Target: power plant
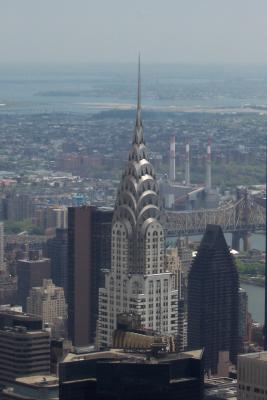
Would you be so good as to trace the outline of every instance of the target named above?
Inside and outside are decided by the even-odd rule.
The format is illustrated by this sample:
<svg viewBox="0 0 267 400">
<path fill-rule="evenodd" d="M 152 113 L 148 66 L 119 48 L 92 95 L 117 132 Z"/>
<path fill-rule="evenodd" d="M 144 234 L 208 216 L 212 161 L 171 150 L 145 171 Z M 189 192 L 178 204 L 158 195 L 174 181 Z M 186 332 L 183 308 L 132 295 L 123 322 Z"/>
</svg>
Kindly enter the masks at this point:
<svg viewBox="0 0 267 400">
<path fill-rule="evenodd" d="M 211 140 L 209 139 L 207 146 L 207 151 L 205 156 L 206 174 L 204 181 L 204 184 L 192 184 L 190 174 L 190 146 L 189 141 L 186 142 L 185 149 L 185 179 L 181 183 L 176 181 L 176 147 L 175 136 L 173 135 L 170 141 L 169 164 L 169 176 L 165 176 L 160 182 L 160 187 L 163 199 L 164 205 L 166 209 L 181 210 L 196 210 L 204 208 L 214 208 L 218 207 L 219 201 L 219 196 L 217 191 L 212 188 L 211 161 Z"/>
</svg>

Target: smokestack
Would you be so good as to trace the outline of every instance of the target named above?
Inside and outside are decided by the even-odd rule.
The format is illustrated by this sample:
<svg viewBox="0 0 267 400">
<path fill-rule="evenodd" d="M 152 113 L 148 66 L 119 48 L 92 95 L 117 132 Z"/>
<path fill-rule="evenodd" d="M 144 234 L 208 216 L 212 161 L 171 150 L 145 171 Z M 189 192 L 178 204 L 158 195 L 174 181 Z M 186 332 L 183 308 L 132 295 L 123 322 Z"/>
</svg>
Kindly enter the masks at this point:
<svg viewBox="0 0 267 400">
<path fill-rule="evenodd" d="M 185 181 L 186 185 L 190 185 L 190 147 L 189 142 L 187 142 L 186 147 L 186 157 L 185 174 Z"/>
<path fill-rule="evenodd" d="M 206 164 L 206 189 L 209 190 L 211 189 L 211 139 L 209 138 L 207 147 Z"/>
<path fill-rule="evenodd" d="M 170 157 L 169 174 L 169 178 L 171 181 L 175 181 L 176 177 L 175 170 L 175 136 L 172 136 L 170 144 Z"/>
</svg>

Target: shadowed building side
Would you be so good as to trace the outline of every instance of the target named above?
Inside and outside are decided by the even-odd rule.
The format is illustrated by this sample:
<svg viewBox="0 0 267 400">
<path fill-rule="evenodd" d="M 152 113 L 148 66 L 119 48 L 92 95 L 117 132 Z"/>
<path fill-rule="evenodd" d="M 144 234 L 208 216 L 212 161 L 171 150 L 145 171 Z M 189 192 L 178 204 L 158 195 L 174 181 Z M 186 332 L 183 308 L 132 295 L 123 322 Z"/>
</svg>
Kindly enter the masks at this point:
<svg viewBox="0 0 267 400">
<path fill-rule="evenodd" d="M 67 293 L 68 313 L 68 326 L 69 336 L 75 346 L 86 346 L 94 342 L 95 338 L 96 324 L 98 313 L 98 290 L 101 284 L 101 269 L 110 269 L 111 245 L 111 222 L 113 213 L 112 209 L 98 208 L 91 206 L 84 206 L 82 207 L 69 207 L 68 230 L 68 289 Z"/>
</svg>

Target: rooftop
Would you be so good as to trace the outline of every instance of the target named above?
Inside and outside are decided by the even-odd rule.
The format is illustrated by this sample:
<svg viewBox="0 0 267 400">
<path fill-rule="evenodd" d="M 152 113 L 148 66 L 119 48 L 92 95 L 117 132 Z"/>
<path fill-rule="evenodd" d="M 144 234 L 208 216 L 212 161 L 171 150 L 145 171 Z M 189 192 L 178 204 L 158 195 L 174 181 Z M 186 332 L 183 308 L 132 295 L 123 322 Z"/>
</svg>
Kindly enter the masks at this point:
<svg viewBox="0 0 267 400">
<path fill-rule="evenodd" d="M 41 387 L 45 386 L 48 387 L 53 387 L 58 386 L 58 380 L 57 376 L 53 375 L 37 375 L 35 376 L 31 376 L 21 377 L 16 379 L 16 382 L 19 383 L 36 387 Z"/>
<path fill-rule="evenodd" d="M 118 349 L 111 349 L 106 351 L 93 352 L 84 354 L 79 354 L 69 353 L 64 360 L 64 362 L 69 362 L 85 360 L 104 359 L 109 359 L 120 362 L 122 361 L 125 362 L 140 363 L 144 362 L 153 364 L 158 363 L 173 361 L 177 359 L 184 359 L 188 358 L 201 359 L 203 354 L 203 350 L 196 350 L 187 352 L 179 353 L 166 353 L 160 354 L 156 357 L 152 356 L 148 359 L 146 356 L 150 353 L 146 352 L 128 352 L 124 350 Z"/>
</svg>

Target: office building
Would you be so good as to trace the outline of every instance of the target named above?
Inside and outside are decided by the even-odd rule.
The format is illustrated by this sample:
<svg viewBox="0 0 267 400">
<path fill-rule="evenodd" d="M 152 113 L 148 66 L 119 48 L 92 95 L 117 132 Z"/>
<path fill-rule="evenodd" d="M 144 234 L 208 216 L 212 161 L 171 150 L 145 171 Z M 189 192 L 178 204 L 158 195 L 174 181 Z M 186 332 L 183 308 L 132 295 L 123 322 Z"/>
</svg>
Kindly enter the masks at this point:
<svg viewBox="0 0 267 400">
<path fill-rule="evenodd" d="M 100 288 L 99 295 L 98 348 L 104 348 L 112 346 L 112 336 L 117 324 L 117 315 L 124 313 L 138 313 L 141 317 L 142 328 L 153 330 L 162 335 L 177 335 L 178 325 L 178 316 L 177 307 L 178 297 L 177 290 L 173 288 L 172 273 L 166 271 L 165 248 L 165 240 L 158 184 L 156 180 L 154 169 L 149 160 L 143 134 L 143 128 L 141 116 L 140 79 L 140 64 L 139 67 L 137 115 L 131 149 L 129 154 L 128 163 L 123 173 L 118 190 L 112 223 L 111 270 L 105 274 L 105 288 Z"/>
<path fill-rule="evenodd" d="M 262 352 L 238 355 L 237 372 L 238 396 L 238 400 L 267 400 L 267 352 L 266 351 Z"/>
<path fill-rule="evenodd" d="M 42 286 L 43 282 L 43 279 L 51 279 L 51 270 L 50 259 L 42 257 L 38 251 L 30 251 L 28 259 L 22 260 L 18 260 L 17 267 L 18 300 L 19 304 L 23 306 L 23 310 L 27 311 L 26 310 L 26 302 L 31 288 L 34 287 Z"/>
<path fill-rule="evenodd" d="M 53 284 L 52 280 L 48 279 L 43 279 L 43 287 L 33 287 L 30 291 L 29 296 L 27 299 L 27 312 L 31 314 L 36 315 L 42 318 L 43 324 L 43 329 L 47 326 L 51 327 L 52 332 L 52 336 L 59 336 L 62 332 L 57 330 L 61 325 L 59 322 L 65 323 L 67 319 L 67 306 L 65 300 L 64 290 L 62 287 L 58 287 Z"/>
<path fill-rule="evenodd" d="M 50 373 L 50 336 L 48 332 L 40 330 L 27 330 L 27 328 L 22 326 L 17 326 L 12 328 L 8 327 L 0 330 L 0 384 L 5 384 L 14 381 L 16 378 L 28 375 L 45 375 Z"/>
<path fill-rule="evenodd" d="M 175 400 L 203 400 L 203 390 L 204 384 L 202 350 L 182 353 L 157 353 L 154 348 L 153 353 L 145 355 L 138 353 L 115 350 L 75 355 L 70 353 L 59 366 L 59 400 L 93 399 L 98 400 L 102 399 L 109 400 Z"/>
<path fill-rule="evenodd" d="M 63 287 L 66 298 L 67 296 L 67 275 L 68 257 L 67 259 L 68 253 L 68 230 L 59 228 L 60 229 L 56 229 L 56 233 L 55 237 L 47 241 L 47 255 L 49 259 L 50 257 L 51 263 L 51 276 L 52 280 L 56 286 Z"/>
<path fill-rule="evenodd" d="M 17 220 L 17 221 L 30 218 L 33 216 L 34 208 L 31 197 L 27 194 L 19 193 L 14 192 L 16 191 L 10 191 L 6 196 L 4 200 L 5 219 L 10 220 Z"/>
<path fill-rule="evenodd" d="M 238 294 L 239 284 L 238 273 L 235 264 L 224 237 L 221 227 L 216 225 L 208 225 L 189 273 L 188 282 L 188 348 L 193 349 L 203 347 L 205 348 L 205 370 L 213 374 L 217 372 L 217 368 L 219 359 L 219 352 L 229 352 L 230 361 L 235 364 L 237 353 L 239 349 L 239 298 Z"/>
<path fill-rule="evenodd" d="M 81 207 L 70 207 L 68 215 L 68 288 L 67 292 L 68 314 L 68 329 L 69 337 L 72 341 L 74 345 L 79 347 L 94 343 L 96 332 L 96 322 L 98 314 L 98 290 L 102 282 L 101 271 L 110 269 L 111 245 L 111 223 L 113 211 L 105 208 L 98 208 L 91 206 L 83 206 Z"/>
</svg>

